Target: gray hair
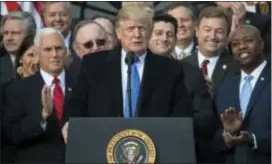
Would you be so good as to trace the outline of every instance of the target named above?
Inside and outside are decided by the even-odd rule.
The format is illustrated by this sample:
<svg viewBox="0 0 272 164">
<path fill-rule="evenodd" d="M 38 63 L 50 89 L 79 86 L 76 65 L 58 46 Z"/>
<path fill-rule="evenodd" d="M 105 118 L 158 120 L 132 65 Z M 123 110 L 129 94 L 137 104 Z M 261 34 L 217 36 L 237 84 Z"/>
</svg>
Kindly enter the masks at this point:
<svg viewBox="0 0 272 164">
<path fill-rule="evenodd" d="M 53 28 L 43 28 L 39 30 L 36 34 L 34 40 L 34 46 L 36 46 L 36 47 L 40 45 L 40 38 L 43 36 L 53 35 L 55 34 L 60 36 L 64 43 L 64 38 L 61 32 L 60 31 Z"/>
<path fill-rule="evenodd" d="M 87 20 L 83 20 L 81 21 L 76 25 L 74 29 L 72 38 L 75 40 L 76 40 L 76 37 L 80 29 L 86 26 L 86 25 L 93 24 L 97 25 L 103 32 L 106 36 L 106 32 L 103 26 L 102 26 L 98 23 L 90 19 L 85 19 Z"/>
<path fill-rule="evenodd" d="M 25 27 L 25 31 L 27 36 L 29 35 L 33 35 L 34 36 L 36 32 L 36 23 L 34 17 L 29 12 L 23 11 L 12 11 L 14 12 L 9 12 L 8 14 L 4 16 L 1 22 L 1 35 L 3 32 L 3 27 L 6 21 L 9 20 L 18 20 L 22 21 Z"/>
<path fill-rule="evenodd" d="M 42 10 L 41 8 L 42 13 L 44 13 L 47 6 L 52 4 L 61 2 L 65 2 L 65 1 L 44 1 L 42 5 Z M 66 2 L 66 6 L 68 10 L 71 10 L 71 3 L 66 1 Z"/>
</svg>

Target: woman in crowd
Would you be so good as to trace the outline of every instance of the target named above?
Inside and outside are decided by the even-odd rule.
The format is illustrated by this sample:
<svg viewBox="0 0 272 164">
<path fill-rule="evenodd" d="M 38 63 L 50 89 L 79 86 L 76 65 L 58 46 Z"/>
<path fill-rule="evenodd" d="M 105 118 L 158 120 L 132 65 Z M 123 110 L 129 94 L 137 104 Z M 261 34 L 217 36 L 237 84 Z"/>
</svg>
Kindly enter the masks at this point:
<svg viewBox="0 0 272 164">
<path fill-rule="evenodd" d="M 22 45 L 19 51 L 19 55 L 16 60 L 16 69 L 17 79 L 20 79 L 25 78 L 34 74 L 38 71 L 38 57 L 36 53 L 34 51 L 34 44 L 33 37 L 30 36 L 26 38 L 22 44 Z"/>
</svg>

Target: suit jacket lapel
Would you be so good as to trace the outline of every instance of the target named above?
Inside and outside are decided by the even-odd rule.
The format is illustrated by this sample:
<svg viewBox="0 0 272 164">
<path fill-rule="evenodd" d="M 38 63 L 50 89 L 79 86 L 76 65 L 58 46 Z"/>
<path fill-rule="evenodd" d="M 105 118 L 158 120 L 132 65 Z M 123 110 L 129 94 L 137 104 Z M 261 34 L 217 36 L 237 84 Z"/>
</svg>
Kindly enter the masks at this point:
<svg viewBox="0 0 272 164">
<path fill-rule="evenodd" d="M 68 72 L 66 68 L 65 73 L 65 97 L 70 97 L 72 92 L 73 85 L 76 79 L 76 77 L 72 75 L 69 71 Z"/>
<path fill-rule="evenodd" d="M 221 82 L 227 71 L 227 63 L 229 60 L 228 56 L 227 55 L 229 54 L 222 53 L 219 58 L 214 69 L 214 71 L 212 77 L 213 84 L 219 84 Z"/>
<path fill-rule="evenodd" d="M 250 112 L 253 108 L 254 105 L 258 99 L 259 96 L 262 91 L 264 91 L 264 89 L 263 89 L 267 84 L 271 82 L 271 74 L 270 67 L 271 66 L 267 65 L 266 66 L 259 77 L 259 78 L 255 86 L 251 95 L 251 97 L 248 105 L 247 108 L 245 116 L 246 119 L 246 117 Z"/>
<path fill-rule="evenodd" d="M 163 66 L 158 67 L 159 64 L 156 59 L 157 59 L 156 56 L 149 51 L 148 51 L 146 56 L 144 68 L 143 75 L 140 87 L 139 96 L 137 106 L 137 111 L 136 116 L 140 116 L 141 112 L 140 110 L 144 108 L 141 107 L 144 105 L 145 100 L 147 100 L 150 96 L 155 85 L 158 79 L 157 78 L 160 74 L 160 69 L 163 69 Z"/>
<path fill-rule="evenodd" d="M 5 62 L 3 64 L 3 68 L 4 66 L 3 71 L 4 69 L 6 73 L 4 73 L 8 76 L 5 78 L 15 78 L 16 72 L 13 66 L 13 64 L 11 60 L 11 58 L 9 54 L 5 55 L 7 56 L 3 56 L 5 57 Z"/>
<path fill-rule="evenodd" d="M 235 103 L 230 105 L 234 105 L 231 107 L 233 107 L 239 112 L 241 111 L 239 97 L 240 80 L 241 76 L 239 75 L 234 77 L 233 78 L 233 82 L 231 86 L 233 86 L 233 89 L 228 91 L 230 92 L 229 95 L 231 95 L 232 101 L 230 101 Z"/>
<path fill-rule="evenodd" d="M 39 104 L 37 109 L 40 110 L 42 110 L 43 107 L 41 97 L 42 99 L 41 94 L 41 92 L 43 87 L 45 83 L 39 71 L 37 71 L 39 72 L 34 75 L 33 76 L 34 80 L 33 81 L 33 92 L 35 93 L 33 97 L 33 98 L 36 102 L 37 99 L 38 101 L 37 103 Z"/>
<path fill-rule="evenodd" d="M 199 66 L 198 62 L 199 64 L 197 56 L 197 51 L 195 51 L 191 54 L 192 55 L 185 59 L 186 60 L 187 59 L 189 63 L 190 63 L 198 68 L 199 68 Z"/>
<path fill-rule="evenodd" d="M 114 102 L 116 107 L 110 110 L 115 110 L 114 112 L 115 116 L 123 116 L 123 106 L 122 89 L 122 85 L 121 66 L 121 48 L 120 46 L 116 46 L 116 48 L 111 51 L 107 59 L 106 59 L 108 63 L 106 66 L 106 72 L 105 79 L 107 83 L 109 90 L 110 97 L 113 101 Z"/>
</svg>

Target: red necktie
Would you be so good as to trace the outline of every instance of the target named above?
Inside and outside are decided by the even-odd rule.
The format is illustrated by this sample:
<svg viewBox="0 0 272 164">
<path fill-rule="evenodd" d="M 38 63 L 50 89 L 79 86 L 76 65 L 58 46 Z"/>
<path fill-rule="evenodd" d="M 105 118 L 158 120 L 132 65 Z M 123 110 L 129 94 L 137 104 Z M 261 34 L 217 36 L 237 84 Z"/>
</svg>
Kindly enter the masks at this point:
<svg viewBox="0 0 272 164">
<path fill-rule="evenodd" d="M 202 62 L 202 66 L 201 69 L 204 76 L 208 76 L 207 64 L 209 63 L 209 60 L 205 60 Z"/>
<path fill-rule="evenodd" d="M 58 119 L 59 119 L 60 122 L 62 118 L 62 114 L 64 102 L 64 96 L 62 90 L 60 86 L 60 80 L 58 78 L 54 78 L 53 82 L 55 86 L 53 92 L 53 97 L 54 105 Z"/>
</svg>

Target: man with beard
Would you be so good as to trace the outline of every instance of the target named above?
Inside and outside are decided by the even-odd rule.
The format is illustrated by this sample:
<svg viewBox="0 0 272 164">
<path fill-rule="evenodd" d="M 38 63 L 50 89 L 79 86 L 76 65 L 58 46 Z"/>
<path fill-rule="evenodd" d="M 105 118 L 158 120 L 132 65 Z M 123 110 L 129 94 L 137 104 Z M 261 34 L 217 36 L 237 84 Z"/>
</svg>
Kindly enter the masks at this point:
<svg viewBox="0 0 272 164">
<path fill-rule="evenodd" d="M 211 97 L 205 85 L 205 81 L 198 67 L 189 64 L 182 61 L 181 62 L 183 69 L 185 80 L 185 85 L 187 89 L 189 94 L 189 98 L 192 103 L 193 107 L 194 119 L 196 143 L 197 157 L 197 162 L 211 162 L 212 156 L 211 152 L 206 149 L 211 147 L 212 140 L 208 141 L 214 134 L 214 120 L 215 116 L 213 111 Z M 174 50 L 176 43 L 177 26 L 177 22 L 175 18 L 169 15 L 161 15 L 163 16 L 158 16 L 153 19 L 153 29 L 151 37 L 149 41 L 149 47 L 152 52 L 159 55 L 174 58 L 176 57 L 171 55 Z"/>
<path fill-rule="evenodd" d="M 231 39 L 231 43 L 234 59 L 240 64 L 241 72 L 240 74 L 222 84 L 215 95 L 215 105 L 222 122 L 222 127 L 216 135 L 215 145 L 218 151 L 226 153 L 226 163 L 239 163 L 256 164 L 258 163 L 267 164 L 271 163 L 271 68 L 270 63 L 266 61 L 263 52 L 264 43 L 260 33 L 255 27 L 248 25 L 241 25 L 236 28 L 233 36 Z"/>
</svg>

